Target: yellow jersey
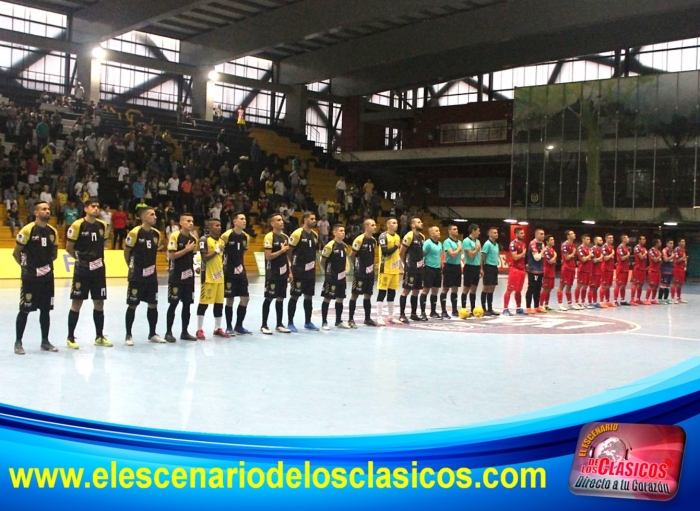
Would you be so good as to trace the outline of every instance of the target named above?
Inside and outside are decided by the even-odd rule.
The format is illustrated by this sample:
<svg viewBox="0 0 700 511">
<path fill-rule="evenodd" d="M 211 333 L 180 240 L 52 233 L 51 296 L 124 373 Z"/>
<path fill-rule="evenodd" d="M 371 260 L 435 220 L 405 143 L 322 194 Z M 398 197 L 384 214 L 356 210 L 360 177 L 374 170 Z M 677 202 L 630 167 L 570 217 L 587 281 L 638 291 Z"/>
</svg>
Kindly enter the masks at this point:
<svg viewBox="0 0 700 511">
<path fill-rule="evenodd" d="M 224 283 L 223 258 L 223 251 L 220 240 L 216 240 L 210 236 L 205 236 L 200 239 L 199 247 L 202 258 L 201 279 L 201 283 Z M 203 256 L 206 254 L 217 251 L 218 248 L 219 253 L 205 262 Z"/>
<path fill-rule="evenodd" d="M 401 239 L 398 233 L 391 235 L 386 231 L 380 234 L 378 242 L 380 257 L 380 265 L 379 274 L 400 274 L 400 251 Z"/>
</svg>

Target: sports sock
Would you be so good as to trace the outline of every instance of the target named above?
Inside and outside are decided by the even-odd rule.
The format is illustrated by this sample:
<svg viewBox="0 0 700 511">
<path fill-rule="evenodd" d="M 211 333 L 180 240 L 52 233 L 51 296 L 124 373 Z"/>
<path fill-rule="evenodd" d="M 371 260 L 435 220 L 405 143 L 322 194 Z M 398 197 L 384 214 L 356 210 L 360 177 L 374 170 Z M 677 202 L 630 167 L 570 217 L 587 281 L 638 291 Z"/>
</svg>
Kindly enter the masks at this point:
<svg viewBox="0 0 700 511">
<path fill-rule="evenodd" d="M 329 308 L 329 302 L 324 301 L 323 303 L 322 301 L 322 321 L 323 323 L 327 323 L 327 319 Z"/>
<path fill-rule="evenodd" d="M 378 301 L 377 304 L 377 316 L 379 320 L 383 319 L 384 309 L 384 302 Z"/>
<path fill-rule="evenodd" d="M 521 293 L 516 293 L 515 296 L 516 307 L 521 309 L 522 295 Z"/>
<path fill-rule="evenodd" d="M 183 303 L 182 307 L 181 316 L 182 333 L 188 333 L 188 330 L 191 316 L 190 305 Z"/>
<path fill-rule="evenodd" d="M 343 304 L 344 303 L 340 302 L 336 301 L 335 304 L 336 320 L 336 324 L 338 324 L 342 322 Z"/>
<path fill-rule="evenodd" d="M 78 322 L 79 316 L 79 312 L 77 311 L 69 310 L 68 321 L 68 339 L 74 339 L 74 332 Z"/>
<path fill-rule="evenodd" d="M 421 314 L 425 314 L 425 312 L 427 301 L 427 295 L 423 293 L 422 292 L 419 296 L 419 300 L 420 304 Z M 413 303 L 412 301 L 412 305 L 413 307 Z"/>
<path fill-rule="evenodd" d="M 371 300 L 368 298 L 364 299 L 363 300 L 363 306 L 365 314 L 365 321 L 367 321 L 371 319 Z"/>
<path fill-rule="evenodd" d="M 23 312 L 19 312 L 16 321 L 16 341 L 21 343 L 26 326 L 27 323 L 28 313 Z"/>
<path fill-rule="evenodd" d="M 104 311 L 100 310 L 93 310 L 93 320 L 95 327 L 96 333 L 96 337 L 103 337 L 104 319 Z"/>
<path fill-rule="evenodd" d="M 446 312 L 447 292 L 443 292 L 441 293 L 440 294 L 440 299 L 441 311 L 444 315 Z"/>
<path fill-rule="evenodd" d="M 50 308 L 40 309 L 40 324 L 42 339 L 42 343 L 48 342 L 49 331 L 50 327 Z"/>
<path fill-rule="evenodd" d="M 457 312 L 457 305 L 458 299 L 457 301 L 458 294 L 455 292 L 450 294 L 450 297 L 452 309 L 453 312 Z"/>
<path fill-rule="evenodd" d="M 557 290 L 557 300 L 559 304 L 562 304 L 563 302 L 563 291 L 561 290 Z"/>
<path fill-rule="evenodd" d="M 354 321 L 354 315 L 356 307 L 356 298 L 355 300 L 351 299 L 349 302 L 349 322 L 350 320 Z"/>
<path fill-rule="evenodd" d="M 283 312 L 284 310 L 283 305 L 283 301 L 279 300 L 276 300 L 275 304 L 277 321 L 277 326 L 283 326 Z"/>
<path fill-rule="evenodd" d="M 575 303 L 580 303 L 580 299 L 581 289 L 578 287 L 576 287 L 574 295 L 575 297 Z"/>
<path fill-rule="evenodd" d="M 400 316 L 405 316 L 406 300 L 406 296 L 402 295 L 400 297 Z"/>
<path fill-rule="evenodd" d="M 263 313 L 262 324 L 263 326 L 267 326 L 270 310 L 271 304 L 271 300 L 266 298 L 267 299 L 264 299 L 262 311 Z"/>
<path fill-rule="evenodd" d="M 312 312 L 313 306 L 312 299 L 310 298 L 305 298 L 304 301 L 305 319 L 305 323 L 310 323 L 311 321 Z"/>
<path fill-rule="evenodd" d="M 493 311 L 493 292 L 489 292 L 491 293 L 487 293 L 488 310 L 491 311 Z"/>
<path fill-rule="evenodd" d="M 232 329 L 233 315 L 233 306 L 231 305 L 226 305 L 224 309 L 225 313 L 227 329 Z"/>
<path fill-rule="evenodd" d="M 431 314 L 435 314 L 436 313 L 437 301 L 437 295 L 431 294 L 430 296 L 430 300 Z"/>
<path fill-rule="evenodd" d="M 464 293 L 464 291 L 461 295 L 461 306 L 462 308 L 466 308 L 467 298 L 467 293 Z"/>
<path fill-rule="evenodd" d="M 294 322 L 294 318 L 296 310 L 297 302 L 297 300 L 291 297 L 288 303 L 288 323 L 291 324 Z"/>
<path fill-rule="evenodd" d="M 127 309 L 125 317 L 126 331 L 126 335 L 131 336 L 132 334 L 132 327 L 134 322 L 135 316 L 135 309 L 130 308 L 132 307 L 127 307 Z"/>
<path fill-rule="evenodd" d="M 508 309 L 511 294 L 511 290 L 507 290 L 504 295 L 504 309 Z"/>
<path fill-rule="evenodd" d="M 156 335 L 156 331 L 158 316 L 158 308 L 147 308 L 147 318 L 149 326 L 149 338 Z"/>
<path fill-rule="evenodd" d="M 571 305 L 572 303 L 572 294 L 570 290 L 566 291 L 566 296 L 568 304 Z"/>
<path fill-rule="evenodd" d="M 471 293 L 470 292 L 469 297 L 471 308 L 472 313 L 473 311 L 476 306 L 476 293 Z"/>
<path fill-rule="evenodd" d="M 247 306 L 244 306 L 239 304 L 237 308 L 236 315 L 236 321 L 235 328 L 238 329 L 242 328 L 243 322 L 245 318 L 247 311 Z"/>
<path fill-rule="evenodd" d="M 172 334 L 172 329 L 174 322 L 176 310 L 178 303 L 174 302 L 170 303 L 166 314 L 166 334 Z M 183 311 L 185 307 L 183 303 Z"/>
<path fill-rule="evenodd" d="M 411 295 L 410 299 L 411 307 L 411 315 L 415 315 L 417 311 L 418 301 L 418 296 L 414 295 Z"/>
</svg>

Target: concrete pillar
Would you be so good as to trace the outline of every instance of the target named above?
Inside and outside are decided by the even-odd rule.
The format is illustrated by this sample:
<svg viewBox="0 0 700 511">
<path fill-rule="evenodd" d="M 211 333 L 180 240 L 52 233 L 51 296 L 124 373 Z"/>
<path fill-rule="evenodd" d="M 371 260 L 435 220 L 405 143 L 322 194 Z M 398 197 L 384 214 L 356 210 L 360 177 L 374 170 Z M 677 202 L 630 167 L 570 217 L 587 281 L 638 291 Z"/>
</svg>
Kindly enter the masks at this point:
<svg viewBox="0 0 700 511">
<path fill-rule="evenodd" d="M 196 72 L 192 75 L 192 87 L 191 96 L 192 112 L 197 117 L 209 121 L 213 121 L 213 110 L 214 102 L 215 82 L 210 80 L 208 75 L 212 68 L 198 68 Z"/>
<path fill-rule="evenodd" d="M 83 87 L 85 92 L 84 101 L 88 102 L 92 100 L 97 103 L 99 100 L 101 75 L 101 61 L 92 57 L 92 46 L 88 45 L 84 45 L 82 50 L 76 54 L 76 81 L 80 83 Z M 77 84 L 74 84 L 74 88 L 70 91 L 75 94 L 75 88 Z"/>
<path fill-rule="evenodd" d="M 305 84 L 294 85 L 291 92 L 287 93 L 285 109 L 285 125 L 293 129 L 296 134 L 304 135 L 306 126 L 306 112 L 308 100 L 307 90 Z"/>
</svg>

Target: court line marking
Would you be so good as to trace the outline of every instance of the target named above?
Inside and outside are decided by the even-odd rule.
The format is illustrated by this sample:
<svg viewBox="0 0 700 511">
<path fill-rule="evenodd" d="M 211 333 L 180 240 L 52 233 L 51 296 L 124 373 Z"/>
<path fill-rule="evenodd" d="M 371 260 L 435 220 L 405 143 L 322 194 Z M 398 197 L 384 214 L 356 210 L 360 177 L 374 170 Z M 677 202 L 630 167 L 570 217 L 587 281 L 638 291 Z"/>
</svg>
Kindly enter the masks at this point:
<svg viewBox="0 0 700 511">
<path fill-rule="evenodd" d="M 664 335 L 651 334 L 625 331 L 626 332 L 619 332 L 622 333 L 631 334 L 650 337 L 663 338 L 682 340 L 687 340 L 691 341 L 700 342 L 700 338 L 692 338 L 676 336 Z"/>
</svg>

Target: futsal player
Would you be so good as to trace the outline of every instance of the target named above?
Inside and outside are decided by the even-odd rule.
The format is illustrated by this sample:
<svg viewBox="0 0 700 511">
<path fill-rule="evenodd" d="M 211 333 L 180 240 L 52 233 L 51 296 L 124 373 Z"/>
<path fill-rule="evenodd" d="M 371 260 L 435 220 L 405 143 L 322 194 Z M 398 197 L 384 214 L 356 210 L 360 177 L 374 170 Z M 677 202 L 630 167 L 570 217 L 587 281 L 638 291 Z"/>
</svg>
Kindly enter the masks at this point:
<svg viewBox="0 0 700 511">
<path fill-rule="evenodd" d="M 335 224 L 332 229 L 333 239 L 322 249 L 321 264 L 325 272 L 325 276 L 322 293 L 324 299 L 322 305 L 322 329 L 326 331 L 330 330 L 328 323 L 328 314 L 330 301 L 335 299 L 336 328 L 346 329 L 351 328 L 342 321 L 343 301 L 346 295 L 347 279 L 347 258 L 348 246 L 344 243 L 345 231 L 343 224 Z"/>
<path fill-rule="evenodd" d="M 428 238 L 423 244 L 424 264 L 425 262 L 424 271 L 423 288 L 420 297 L 421 318 L 425 316 L 425 312 L 428 295 L 430 292 L 430 318 L 438 319 L 442 319 L 436 310 L 438 294 L 442 280 L 442 273 L 441 262 L 443 249 L 443 245 L 440 239 L 440 229 L 436 226 L 431 226 L 428 230 Z"/>
<path fill-rule="evenodd" d="M 231 338 L 221 327 L 223 313 L 224 295 L 223 251 L 220 239 L 221 231 L 221 222 L 216 219 L 210 219 L 207 224 L 209 232 L 199 240 L 199 249 L 201 260 L 201 280 L 200 297 L 197 312 L 198 327 L 196 334 L 197 340 L 206 340 L 203 328 L 205 314 L 209 305 L 213 305 L 214 311 L 215 327 L 213 335 L 217 337 Z"/>
<path fill-rule="evenodd" d="M 608 232 L 605 237 L 605 243 L 602 247 L 603 257 L 603 270 L 601 282 L 600 301 L 602 307 L 610 307 L 617 306 L 617 304 L 611 300 L 610 289 L 613 284 L 615 265 L 615 257 L 614 236 Z"/>
<path fill-rule="evenodd" d="M 448 237 L 443 243 L 443 249 L 445 256 L 443 270 L 443 284 L 442 291 L 440 295 L 441 309 L 441 318 L 446 319 L 451 318 L 448 313 L 446 304 L 447 298 L 447 292 L 450 291 L 450 298 L 452 310 L 452 317 L 458 317 L 457 302 L 459 285 L 462 278 L 461 262 L 462 252 L 462 242 L 458 238 L 459 233 L 458 228 L 454 223 L 448 226 Z"/>
<path fill-rule="evenodd" d="M 244 212 L 238 211 L 232 214 L 233 227 L 222 234 L 220 243 L 223 247 L 224 265 L 224 281 L 225 313 L 227 328 L 225 332 L 229 335 L 249 335 L 253 333 L 242 326 L 245 318 L 249 301 L 248 281 L 244 261 L 244 256 L 249 244 L 249 236 L 244 230 L 247 224 L 247 220 Z M 233 304 L 236 297 L 240 298 L 236 312 L 236 323 L 233 327 Z"/>
<path fill-rule="evenodd" d="M 522 290 L 525 279 L 525 260 L 527 253 L 526 246 L 524 242 L 524 230 L 519 227 L 514 230 L 515 235 L 515 239 L 510 242 L 509 249 L 512 259 L 512 263 L 509 270 L 507 289 L 504 295 L 504 303 L 503 316 L 512 316 L 508 308 L 511 294 L 515 291 L 516 314 L 521 315 L 527 315 L 527 312 L 521 307 L 522 297 Z"/>
<path fill-rule="evenodd" d="M 621 305 L 630 305 L 625 300 L 626 287 L 629 279 L 629 264 L 630 250 L 628 246 L 629 238 L 627 234 L 621 234 L 621 241 L 616 250 L 616 256 L 617 262 L 615 279 L 616 277 L 616 286 L 614 294 L 615 302 Z M 634 299 L 634 294 L 631 298 Z"/>
<path fill-rule="evenodd" d="M 581 243 L 577 250 L 577 256 L 579 264 L 577 272 L 577 285 L 575 291 L 575 304 L 571 307 L 575 310 L 581 310 L 586 309 L 586 296 L 588 287 L 590 283 L 592 271 L 592 257 L 590 243 L 590 235 L 584 233 L 581 237 Z M 593 308 L 591 304 L 588 308 Z"/>
<path fill-rule="evenodd" d="M 348 326 L 353 329 L 357 328 L 354 317 L 358 295 L 363 294 L 363 307 L 365 315 L 364 324 L 371 327 L 379 326 L 371 317 L 371 297 L 373 290 L 375 275 L 375 270 L 378 266 L 379 253 L 376 239 L 373 236 L 376 231 L 376 222 L 372 219 L 366 219 L 363 223 L 364 232 L 353 240 L 350 256 L 351 262 L 354 266 L 354 275 L 351 296 L 349 304 L 349 315 Z"/>
<path fill-rule="evenodd" d="M 292 277 L 292 282 L 290 292 L 290 298 L 288 302 L 288 323 L 287 328 L 294 333 L 298 331 L 294 324 L 294 319 L 298 298 L 303 295 L 305 318 L 304 329 L 318 331 L 317 327 L 311 322 L 312 310 L 312 299 L 315 293 L 316 263 L 316 255 L 318 251 L 318 235 L 313 230 L 316 226 L 316 217 L 313 212 L 307 211 L 303 215 L 302 226 L 294 231 L 289 238 L 289 248 L 287 256 Z"/>
<path fill-rule="evenodd" d="M 639 235 L 638 243 L 634 248 L 634 253 L 633 274 L 632 299 L 629 305 L 637 306 L 641 304 L 641 298 L 643 287 L 646 281 L 647 268 L 648 252 L 645 246 L 646 242 L 645 236 Z"/>
<path fill-rule="evenodd" d="M 165 339 L 156 333 L 158 315 L 157 304 L 158 284 L 156 268 L 156 260 L 161 240 L 161 234 L 155 227 L 157 220 L 154 208 L 147 207 L 139 210 L 141 224 L 130 231 L 125 240 L 124 258 L 129 268 L 127 295 L 127 308 L 125 316 L 126 333 L 125 344 L 133 347 L 132 327 L 135 319 L 136 308 L 142 301 L 147 303 L 147 318 L 149 326 L 148 341 L 156 343 L 166 343 Z"/>
<path fill-rule="evenodd" d="M 677 246 L 674 251 L 673 287 L 671 288 L 672 303 L 677 304 L 681 303 L 684 304 L 688 301 L 683 300 L 681 294 L 684 282 L 685 284 L 688 257 L 685 249 L 686 245 L 685 239 L 681 238 L 679 241 Z"/>
<path fill-rule="evenodd" d="M 481 302 L 485 316 L 497 316 L 500 315 L 493 310 L 493 294 L 498 283 L 498 266 L 500 258 L 499 255 L 500 250 L 497 242 L 498 238 L 498 231 L 496 227 L 491 227 L 488 232 L 488 239 L 483 245 L 481 251 L 481 273 L 483 276 L 483 286 L 481 296 Z"/>
<path fill-rule="evenodd" d="M 378 286 L 377 309 L 377 322 L 378 326 L 386 326 L 386 323 L 394 323 L 393 313 L 395 296 L 400 284 L 401 263 L 400 256 L 401 237 L 397 234 L 398 226 L 397 218 L 388 218 L 386 221 L 386 230 L 380 234 L 378 241 L 380 256 L 380 265 L 377 286 Z M 384 315 L 384 300 L 387 299 L 387 316 L 385 322 Z"/>
<path fill-rule="evenodd" d="M 656 298 L 660 282 L 661 274 L 662 257 L 661 250 L 661 239 L 653 239 L 648 254 L 648 286 L 644 305 L 660 304 Z"/>
<path fill-rule="evenodd" d="M 670 295 L 670 288 L 673 282 L 674 252 L 674 241 L 670 238 L 666 243 L 666 247 L 663 248 L 662 253 L 661 278 L 659 295 L 660 303 L 664 305 L 668 305 L 671 304 Z"/>
<path fill-rule="evenodd" d="M 191 313 L 190 308 L 194 300 L 195 284 L 194 261 L 194 255 L 198 247 L 198 240 L 193 232 L 193 218 L 191 214 L 181 214 L 179 220 L 179 230 L 172 233 L 169 239 L 167 249 L 167 255 L 169 263 L 168 280 L 168 295 L 169 307 L 167 313 L 167 322 L 165 340 L 169 342 L 177 342 L 172 332 L 177 307 L 178 303 L 182 302 L 181 321 L 182 327 L 180 340 L 196 341 L 198 339 L 189 333 L 189 326 Z"/>
<path fill-rule="evenodd" d="M 70 295 L 72 300 L 68 318 L 68 328 L 67 347 L 71 349 L 80 349 L 74 335 L 83 301 L 91 297 L 93 301 L 93 320 L 96 332 L 95 345 L 107 347 L 114 345 L 103 336 L 104 318 L 104 301 L 106 297 L 106 271 L 104 261 L 104 245 L 107 228 L 106 224 L 98 218 L 100 212 L 99 201 L 95 199 L 88 199 L 84 206 L 85 217 L 77 220 L 67 230 L 66 251 L 70 256 L 75 258 L 74 271 Z"/>
<path fill-rule="evenodd" d="M 543 267 L 543 271 L 542 290 L 540 302 L 541 307 L 547 311 L 551 311 L 554 309 L 549 306 L 550 294 L 555 285 L 557 254 L 555 248 L 555 238 L 551 235 L 547 235 L 544 240 L 545 248 L 543 258 L 544 262 Z"/>
<path fill-rule="evenodd" d="M 57 348 L 49 342 L 50 312 L 53 308 L 54 294 L 54 262 L 57 258 L 58 242 L 58 234 L 56 229 L 48 223 L 51 216 L 51 212 L 49 204 L 43 200 L 35 204 L 34 209 L 35 220 L 22 227 L 19 231 L 13 253 L 13 259 L 21 266 L 21 283 L 19 312 L 16 319 L 16 338 L 13 352 L 18 355 L 24 355 L 25 351 L 22 343 L 29 313 L 38 310 L 40 313 L 39 320 L 41 332 L 41 340 L 40 349 L 44 351 L 57 352 Z"/>
<path fill-rule="evenodd" d="M 527 269 L 528 287 L 526 293 L 526 305 L 528 313 L 547 312 L 546 309 L 540 307 L 540 302 L 545 260 L 543 259 L 545 248 L 544 237 L 545 235 L 543 229 L 536 229 L 534 239 L 530 241 L 527 252 Z"/>
<path fill-rule="evenodd" d="M 266 265 L 264 298 L 262 310 L 263 314 L 261 332 L 266 335 L 271 335 L 272 331 L 268 326 L 268 321 L 271 303 L 275 300 L 275 305 L 277 321 L 276 331 L 280 333 L 291 333 L 291 330 L 283 325 L 283 302 L 286 297 L 287 285 L 292 278 L 286 254 L 289 249 L 289 237 L 283 232 L 284 226 L 284 220 L 281 214 L 275 213 L 268 217 L 268 224 L 272 230 L 266 234 L 263 244 L 265 252 Z"/>
<path fill-rule="evenodd" d="M 557 294 L 557 298 L 559 304 L 558 311 L 567 311 L 573 307 L 573 299 L 571 289 L 576 273 L 576 258 L 577 250 L 574 242 L 576 238 L 575 232 L 571 230 L 566 230 L 566 239 L 562 244 L 560 248 L 561 258 L 561 264 L 560 283 Z M 565 291 L 568 307 L 564 304 L 564 293 Z"/>
<path fill-rule="evenodd" d="M 481 244 L 478 238 L 480 234 L 480 230 L 477 224 L 470 224 L 468 236 L 464 240 L 462 244 L 465 258 L 465 264 L 463 270 L 463 285 L 461 297 L 461 302 L 462 308 L 466 308 L 467 293 L 469 295 L 470 309 L 472 314 L 476 305 L 476 297 L 479 281 L 482 275 L 481 270 Z"/>
<path fill-rule="evenodd" d="M 411 315 L 410 319 L 413 321 L 427 321 L 428 319 L 424 314 L 420 317 L 417 315 L 418 295 L 423 286 L 424 263 L 423 252 L 423 244 L 426 238 L 422 233 L 423 226 L 422 221 L 419 217 L 412 217 L 409 222 L 411 229 L 404 237 L 401 244 L 400 253 L 400 257 L 403 264 L 404 270 L 403 288 L 400 299 L 400 316 L 399 321 L 407 325 L 409 321 L 405 314 L 406 304 L 406 298 L 411 292 Z"/>
<path fill-rule="evenodd" d="M 589 307 L 600 308 L 604 308 L 599 301 L 599 289 L 602 281 L 603 271 L 603 238 L 597 235 L 591 248 L 591 256 L 592 267 L 590 285 L 588 291 L 588 299 Z"/>
</svg>

